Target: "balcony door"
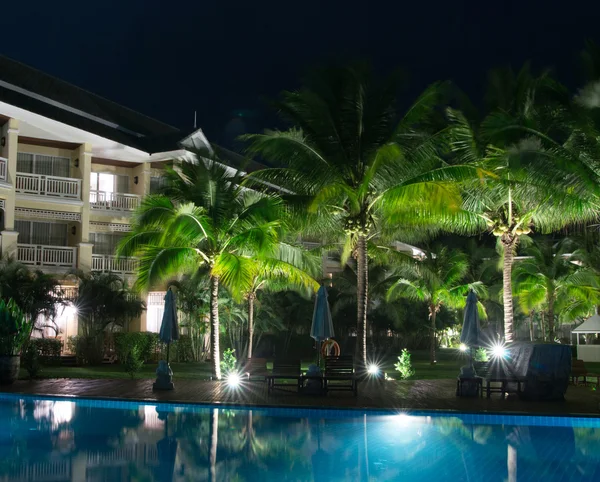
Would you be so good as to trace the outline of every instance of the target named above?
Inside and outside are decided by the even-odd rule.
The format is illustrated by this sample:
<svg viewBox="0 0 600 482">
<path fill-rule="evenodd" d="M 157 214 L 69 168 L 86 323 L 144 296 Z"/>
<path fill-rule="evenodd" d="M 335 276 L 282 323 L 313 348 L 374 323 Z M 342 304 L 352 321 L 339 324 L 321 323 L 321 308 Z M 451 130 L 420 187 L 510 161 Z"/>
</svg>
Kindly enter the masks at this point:
<svg viewBox="0 0 600 482">
<path fill-rule="evenodd" d="M 108 193 L 121 193 L 125 194 L 129 193 L 129 176 L 125 175 L 119 175 L 108 173 L 91 172 L 90 187 L 91 191 L 98 191 Z"/>
<path fill-rule="evenodd" d="M 90 242 L 94 245 L 93 250 L 94 254 L 110 255 L 114 255 L 118 244 L 124 235 L 119 233 L 90 233 L 89 238 Z"/>
<path fill-rule="evenodd" d="M 17 157 L 17 172 L 69 178 L 70 176 L 70 158 L 18 152 Z"/>
<path fill-rule="evenodd" d="M 15 228 L 18 233 L 18 243 L 35 245 L 56 246 L 68 246 L 68 225 L 64 223 L 58 223 L 34 221 L 22 220 L 15 220 Z"/>
</svg>

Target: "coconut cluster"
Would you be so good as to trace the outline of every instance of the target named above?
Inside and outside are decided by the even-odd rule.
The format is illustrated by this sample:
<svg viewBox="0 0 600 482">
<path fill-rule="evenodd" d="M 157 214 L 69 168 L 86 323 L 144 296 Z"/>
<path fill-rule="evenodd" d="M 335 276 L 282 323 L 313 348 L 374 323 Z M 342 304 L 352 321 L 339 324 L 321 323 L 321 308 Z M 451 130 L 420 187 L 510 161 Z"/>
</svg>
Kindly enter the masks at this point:
<svg viewBox="0 0 600 482">
<path fill-rule="evenodd" d="M 515 215 L 512 225 L 510 226 L 502 220 L 499 219 L 487 221 L 487 225 L 494 235 L 499 237 L 509 232 L 510 232 L 518 236 L 528 234 L 532 232 L 531 228 L 529 227 L 528 223 L 522 221 L 520 217 L 516 216 Z"/>
</svg>

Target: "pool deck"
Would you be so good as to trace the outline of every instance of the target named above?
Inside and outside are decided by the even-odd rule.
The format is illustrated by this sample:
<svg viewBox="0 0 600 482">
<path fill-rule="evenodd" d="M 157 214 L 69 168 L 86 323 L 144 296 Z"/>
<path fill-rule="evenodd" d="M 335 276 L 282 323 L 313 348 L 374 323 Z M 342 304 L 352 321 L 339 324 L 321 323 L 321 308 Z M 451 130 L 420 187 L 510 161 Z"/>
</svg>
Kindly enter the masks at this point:
<svg viewBox="0 0 600 482">
<path fill-rule="evenodd" d="M 199 380 L 175 380 L 175 389 L 171 391 L 152 391 L 152 380 L 71 379 L 48 379 L 35 381 L 19 381 L 10 386 L 0 387 L 0 392 L 41 396 L 75 397 L 104 399 L 117 399 L 181 403 L 220 404 L 255 406 L 303 407 L 370 409 L 424 410 L 438 410 L 463 412 L 518 413 L 549 415 L 580 415 L 600 417 L 600 392 L 584 386 L 570 386 L 564 401 L 522 401 L 512 394 L 503 400 L 498 393 L 489 398 L 460 398 L 455 396 L 455 380 L 434 380 L 367 382 L 359 385 L 359 394 L 355 398 L 351 392 L 335 391 L 325 396 L 313 396 L 297 394 L 292 388 L 268 393 L 266 383 L 262 382 L 246 383 L 236 390 L 230 389 L 225 383 Z"/>
</svg>

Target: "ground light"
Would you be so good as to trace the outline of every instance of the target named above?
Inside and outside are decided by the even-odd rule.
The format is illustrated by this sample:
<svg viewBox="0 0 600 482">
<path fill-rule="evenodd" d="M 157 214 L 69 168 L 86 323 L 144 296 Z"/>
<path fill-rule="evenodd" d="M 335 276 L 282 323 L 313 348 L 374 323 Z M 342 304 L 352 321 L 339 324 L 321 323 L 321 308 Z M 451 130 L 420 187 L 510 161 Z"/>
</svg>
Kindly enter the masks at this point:
<svg viewBox="0 0 600 482">
<path fill-rule="evenodd" d="M 464 343 L 461 343 L 459 347 L 459 350 L 462 352 L 466 352 L 468 348 Z"/>
<path fill-rule="evenodd" d="M 238 388 L 241 382 L 241 377 L 239 373 L 235 372 L 231 372 L 226 378 L 226 382 L 229 387 L 234 388 Z"/>
<path fill-rule="evenodd" d="M 379 366 L 373 363 L 372 363 L 368 365 L 367 370 L 368 374 L 375 376 L 379 374 L 380 370 Z"/>
<path fill-rule="evenodd" d="M 495 343 L 497 344 L 492 345 L 491 350 L 492 356 L 496 358 L 501 359 L 505 358 L 507 354 L 507 351 L 504 345 L 500 343 Z"/>
</svg>

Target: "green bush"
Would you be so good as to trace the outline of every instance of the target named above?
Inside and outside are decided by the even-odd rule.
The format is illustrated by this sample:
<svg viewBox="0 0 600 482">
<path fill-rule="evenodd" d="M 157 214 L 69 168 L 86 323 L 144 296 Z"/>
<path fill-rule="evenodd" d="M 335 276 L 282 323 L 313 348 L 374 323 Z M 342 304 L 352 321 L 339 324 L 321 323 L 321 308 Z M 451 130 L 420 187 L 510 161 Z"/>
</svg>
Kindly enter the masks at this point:
<svg viewBox="0 0 600 482">
<path fill-rule="evenodd" d="M 220 362 L 222 373 L 223 371 L 223 376 L 227 376 L 227 375 L 235 370 L 237 366 L 237 360 L 234 354 L 236 350 L 229 348 L 224 351 L 222 357 L 221 364 Z"/>
<path fill-rule="evenodd" d="M 476 351 L 474 355 L 474 361 L 479 362 L 485 362 L 489 361 L 489 359 L 487 351 L 483 347 L 479 347 Z"/>
<path fill-rule="evenodd" d="M 149 361 L 153 358 L 157 348 L 158 340 L 158 334 L 147 332 L 116 332 L 114 336 L 115 349 L 118 360 L 122 363 L 125 363 L 130 353 L 135 350 L 136 356 L 143 363 Z"/>
<path fill-rule="evenodd" d="M 37 377 L 41 369 L 40 357 L 38 349 L 34 343 L 29 343 L 27 347 L 21 357 L 21 363 L 28 373 L 30 380 Z"/>
<path fill-rule="evenodd" d="M 12 298 L 7 302 L 0 300 L 0 355 L 12 356 L 20 355 L 30 336 L 32 327 L 32 323 L 26 319 L 25 315 Z"/>
<path fill-rule="evenodd" d="M 75 354 L 79 364 L 98 365 L 102 363 L 104 355 L 104 341 L 103 334 L 95 336 L 86 336 L 82 335 L 69 337 L 67 344 L 70 351 Z"/>
<path fill-rule="evenodd" d="M 398 361 L 395 365 L 396 372 L 397 370 L 400 375 L 400 379 L 407 379 L 414 375 L 415 371 L 412 365 L 411 360 L 411 356 L 407 349 L 403 349 L 400 356 L 398 357 Z"/>
<path fill-rule="evenodd" d="M 142 350 L 140 346 L 133 346 L 128 352 L 125 359 L 123 364 L 126 372 L 129 373 L 132 379 L 136 377 L 135 376 L 141 369 L 144 364 L 144 360 L 141 358 Z"/>
<path fill-rule="evenodd" d="M 33 346 L 37 350 L 41 363 L 59 363 L 62 350 L 62 344 L 61 340 L 52 338 L 31 338 L 28 346 Z"/>
</svg>

